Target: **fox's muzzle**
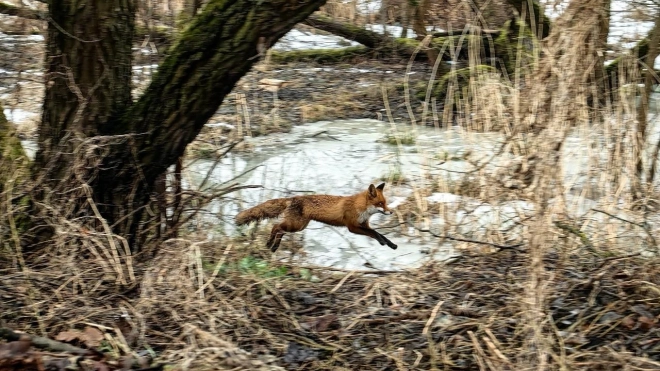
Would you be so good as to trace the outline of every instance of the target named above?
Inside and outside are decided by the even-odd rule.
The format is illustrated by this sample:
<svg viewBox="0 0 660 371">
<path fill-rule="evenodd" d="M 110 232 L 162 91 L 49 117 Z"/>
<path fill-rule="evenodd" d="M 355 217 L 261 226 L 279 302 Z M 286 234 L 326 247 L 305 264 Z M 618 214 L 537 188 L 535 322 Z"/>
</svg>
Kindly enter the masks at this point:
<svg viewBox="0 0 660 371">
<path fill-rule="evenodd" d="M 390 210 L 384 210 L 378 209 L 378 213 L 379 212 L 382 214 L 387 215 L 391 215 L 392 213 L 392 211 Z"/>
</svg>

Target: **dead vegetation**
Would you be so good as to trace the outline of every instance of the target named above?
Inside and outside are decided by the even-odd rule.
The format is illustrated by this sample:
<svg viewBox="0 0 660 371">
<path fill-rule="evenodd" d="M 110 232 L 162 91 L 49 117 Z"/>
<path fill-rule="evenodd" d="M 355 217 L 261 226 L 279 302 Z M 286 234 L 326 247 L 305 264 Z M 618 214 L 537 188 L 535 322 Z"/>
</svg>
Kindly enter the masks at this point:
<svg viewBox="0 0 660 371">
<path fill-rule="evenodd" d="M 100 343 L 106 358 L 137 354 L 145 350 L 154 351 L 158 360 L 185 369 L 300 369 L 318 370 L 359 369 L 483 369 L 502 370 L 522 369 L 525 321 L 520 306 L 528 279 L 527 252 L 503 251 L 474 257 L 466 249 L 464 257 L 447 262 L 430 262 L 421 267 L 401 272 L 352 272 L 271 262 L 266 254 L 239 243 L 224 245 L 177 240 L 164 244 L 156 258 L 122 289 L 110 279 L 102 280 L 98 274 L 97 262 L 71 252 L 49 257 L 47 265 L 31 274 L 5 271 L 1 288 L 3 325 L 60 339 L 75 330 L 103 333 Z M 656 259 L 643 259 L 636 254 L 609 258 L 596 258 L 583 249 L 574 249 L 569 252 L 548 254 L 543 260 L 552 278 L 544 283 L 548 291 L 543 322 L 551 330 L 546 334 L 552 343 L 551 369 L 619 370 L 630 366 L 653 370 L 660 365 L 660 346 L 657 342 L 660 273 Z M 26 350 L 12 353 L 14 358 L 29 357 Z M 74 268 L 76 274 L 62 274 Z M 30 357 L 44 357 L 37 352 Z"/>
</svg>

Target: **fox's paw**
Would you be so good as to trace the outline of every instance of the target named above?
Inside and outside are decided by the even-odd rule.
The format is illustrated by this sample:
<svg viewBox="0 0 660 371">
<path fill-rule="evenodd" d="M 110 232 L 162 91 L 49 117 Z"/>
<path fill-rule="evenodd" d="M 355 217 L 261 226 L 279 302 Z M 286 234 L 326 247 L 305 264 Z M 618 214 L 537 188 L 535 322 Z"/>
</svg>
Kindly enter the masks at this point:
<svg viewBox="0 0 660 371">
<path fill-rule="evenodd" d="M 395 250 L 399 247 L 395 244 L 390 242 L 389 244 L 388 242 L 388 246 L 392 249 Z"/>
<path fill-rule="evenodd" d="M 272 240 L 270 240 L 266 242 L 265 246 L 271 250 L 273 252 L 277 251 L 279 244 Z"/>
<path fill-rule="evenodd" d="M 266 247 L 270 249 L 273 253 L 277 251 L 279 246 L 279 244 L 271 242 L 266 244 Z"/>
</svg>

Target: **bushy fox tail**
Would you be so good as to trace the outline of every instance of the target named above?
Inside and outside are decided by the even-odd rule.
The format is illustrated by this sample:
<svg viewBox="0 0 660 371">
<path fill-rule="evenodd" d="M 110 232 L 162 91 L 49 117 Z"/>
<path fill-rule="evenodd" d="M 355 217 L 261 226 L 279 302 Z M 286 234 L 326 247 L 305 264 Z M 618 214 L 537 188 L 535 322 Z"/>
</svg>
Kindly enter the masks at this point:
<svg viewBox="0 0 660 371">
<path fill-rule="evenodd" d="M 285 198 L 280 198 L 267 201 L 261 204 L 238 213 L 235 219 L 237 225 L 242 225 L 253 221 L 257 221 L 265 219 L 276 218 L 289 206 L 289 200 Z"/>
</svg>

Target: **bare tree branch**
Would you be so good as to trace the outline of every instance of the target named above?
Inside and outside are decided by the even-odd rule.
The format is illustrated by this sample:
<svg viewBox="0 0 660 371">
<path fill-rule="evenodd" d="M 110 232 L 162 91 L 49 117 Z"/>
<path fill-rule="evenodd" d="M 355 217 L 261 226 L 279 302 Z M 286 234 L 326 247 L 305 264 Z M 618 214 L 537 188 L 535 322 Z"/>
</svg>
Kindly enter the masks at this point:
<svg viewBox="0 0 660 371">
<path fill-rule="evenodd" d="M 30 339 L 31 344 L 38 348 L 45 349 L 56 352 L 68 352 L 74 354 L 82 355 L 95 354 L 96 351 L 84 349 L 65 343 L 64 343 L 47 338 L 34 335 L 26 334 L 22 334 Z M 10 341 L 17 341 L 21 340 L 21 333 L 14 332 L 12 329 L 0 327 L 0 338 Z"/>
<path fill-rule="evenodd" d="M 447 239 L 460 242 L 464 242 L 485 245 L 491 246 L 497 248 L 501 250 L 513 250 L 518 252 L 522 252 L 517 248 L 523 246 L 522 243 L 511 245 L 502 245 L 485 241 L 482 241 L 470 239 L 455 237 L 446 234 L 442 235 L 437 234 L 428 229 L 424 229 L 416 228 L 420 232 L 425 232 L 430 234 L 435 237 Z"/>
</svg>

